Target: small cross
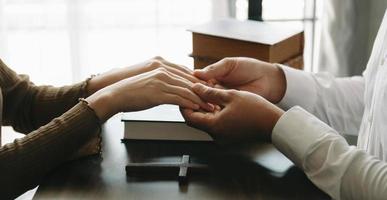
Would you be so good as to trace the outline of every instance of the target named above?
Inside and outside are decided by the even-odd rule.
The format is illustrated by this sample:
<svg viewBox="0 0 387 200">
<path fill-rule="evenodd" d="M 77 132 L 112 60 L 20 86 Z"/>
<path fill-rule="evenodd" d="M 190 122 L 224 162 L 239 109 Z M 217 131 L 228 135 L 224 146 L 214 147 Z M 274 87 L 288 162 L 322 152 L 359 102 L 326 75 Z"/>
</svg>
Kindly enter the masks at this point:
<svg viewBox="0 0 387 200">
<path fill-rule="evenodd" d="M 208 167 L 208 166 L 204 164 L 190 163 L 190 156 L 188 155 L 183 155 L 181 161 L 182 162 L 170 163 L 129 163 L 126 167 L 126 172 L 128 176 L 135 176 L 139 174 L 144 174 L 144 173 L 148 174 L 153 173 L 165 173 L 172 172 L 177 174 L 178 176 L 178 181 L 180 185 L 188 183 L 187 182 L 189 173 L 202 173 L 207 171 Z"/>
</svg>

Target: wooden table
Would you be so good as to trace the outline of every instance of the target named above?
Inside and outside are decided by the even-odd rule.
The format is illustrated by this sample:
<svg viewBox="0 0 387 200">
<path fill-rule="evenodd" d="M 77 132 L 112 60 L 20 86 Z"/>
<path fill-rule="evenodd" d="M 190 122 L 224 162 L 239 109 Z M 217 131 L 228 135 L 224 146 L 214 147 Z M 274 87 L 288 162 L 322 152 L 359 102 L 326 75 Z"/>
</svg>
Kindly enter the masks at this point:
<svg viewBox="0 0 387 200">
<path fill-rule="evenodd" d="M 268 144 L 251 144 L 237 145 L 232 147 L 220 147 L 212 143 L 136 141 L 122 143 L 123 125 L 119 120 L 119 116 L 115 116 L 104 125 L 102 136 L 103 140 L 103 151 L 102 156 L 94 156 L 71 162 L 55 170 L 43 181 L 33 199 L 170 199 L 285 199 L 331 199 L 314 186 L 299 169 L 295 167 L 283 155 Z M 209 163 L 210 169 L 208 174 L 190 176 L 187 185 L 179 186 L 175 176 L 160 174 L 156 176 L 140 174 L 135 177 L 126 177 L 125 167 L 128 162 L 165 162 L 178 161 L 184 153 L 191 155 L 193 162 L 204 163 Z"/>
</svg>

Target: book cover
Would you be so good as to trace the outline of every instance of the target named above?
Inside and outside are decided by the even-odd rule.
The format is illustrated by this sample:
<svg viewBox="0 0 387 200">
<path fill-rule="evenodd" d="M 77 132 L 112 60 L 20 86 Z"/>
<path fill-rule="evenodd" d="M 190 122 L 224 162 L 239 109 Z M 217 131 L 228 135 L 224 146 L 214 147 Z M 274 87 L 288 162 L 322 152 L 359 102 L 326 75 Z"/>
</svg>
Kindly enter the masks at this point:
<svg viewBox="0 0 387 200">
<path fill-rule="evenodd" d="M 193 47 L 191 57 L 195 58 L 195 68 L 200 68 L 211 63 L 218 61 L 226 57 L 248 57 L 257 59 L 268 62 L 277 63 L 284 63 L 303 55 L 304 39 L 302 28 L 285 26 L 279 24 L 275 24 L 263 22 L 251 21 L 242 21 L 231 19 L 226 19 L 211 22 L 201 25 L 193 27 L 188 30 L 192 32 L 192 39 Z M 296 68 L 302 68 L 298 66 Z"/>
<path fill-rule="evenodd" d="M 212 141 L 212 138 L 205 132 L 195 128 L 188 126 L 185 122 L 179 110 L 179 107 L 174 105 L 162 105 L 143 111 L 123 113 L 121 119 L 125 123 L 124 132 L 124 139 L 143 140 L 163 140 L 186 141 Z"/>
</svg>

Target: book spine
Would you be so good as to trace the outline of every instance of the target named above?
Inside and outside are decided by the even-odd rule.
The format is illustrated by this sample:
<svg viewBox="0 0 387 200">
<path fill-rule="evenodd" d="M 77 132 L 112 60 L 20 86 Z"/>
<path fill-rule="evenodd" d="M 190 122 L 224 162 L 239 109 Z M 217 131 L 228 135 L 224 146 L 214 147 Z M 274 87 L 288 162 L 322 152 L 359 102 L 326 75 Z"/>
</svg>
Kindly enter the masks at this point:
<svg viewBox="0 0 387 200">
<path fill-rule="evenodd" d="M 215 58 L 200 56 L 193 56 L 192 54 L 190 55 L 194 60 L 194 68 L 197 69 L 201 69 L 207 66 L 217 62 L 223 58 Z M 300 54 L 285 61 L 281 63 L 294 68 L 299 69 L 303 69 L 304 67 L 304 65 L 303 54 Z"/>
</svg>

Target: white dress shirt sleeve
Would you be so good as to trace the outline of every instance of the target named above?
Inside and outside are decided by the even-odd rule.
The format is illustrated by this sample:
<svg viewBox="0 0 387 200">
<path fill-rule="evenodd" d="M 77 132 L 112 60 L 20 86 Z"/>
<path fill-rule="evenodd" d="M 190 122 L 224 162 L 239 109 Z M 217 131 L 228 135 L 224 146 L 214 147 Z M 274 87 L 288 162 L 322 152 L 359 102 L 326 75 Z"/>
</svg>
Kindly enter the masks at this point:
<svg viewBox="0 0 387 200">
<path fill-rule="evenodd" d="M 344 138 L 340 136 L 337 132 L 311 114 L 297 106 L 287 111 L 278 121 L 273 130 L 272 137 L 272 141 L 275 146 L 305 172 L 308 177 L 315 185 L 335 199 L 387 199 L 387 164 L 367 154 L 363 151 L 348 145 Z"/>
<path fill-rule="evenodd" d="M 286 110 L 296 105 L 300 106 L 317 117 L 321 120 L 328 124 L 340 133 L 347 135 L 356 135 L 358 134 L 364 109 L 364 79 L 362 76 L 358 76 L 342 78 L 336 78 L 327 73 L 319 73 L 315 74 L 295 69 L 282 65 L 280 65 L 285 74 L 287 86 L 286 92 L 282 100 L 278 105 Z"/>
</svg>

